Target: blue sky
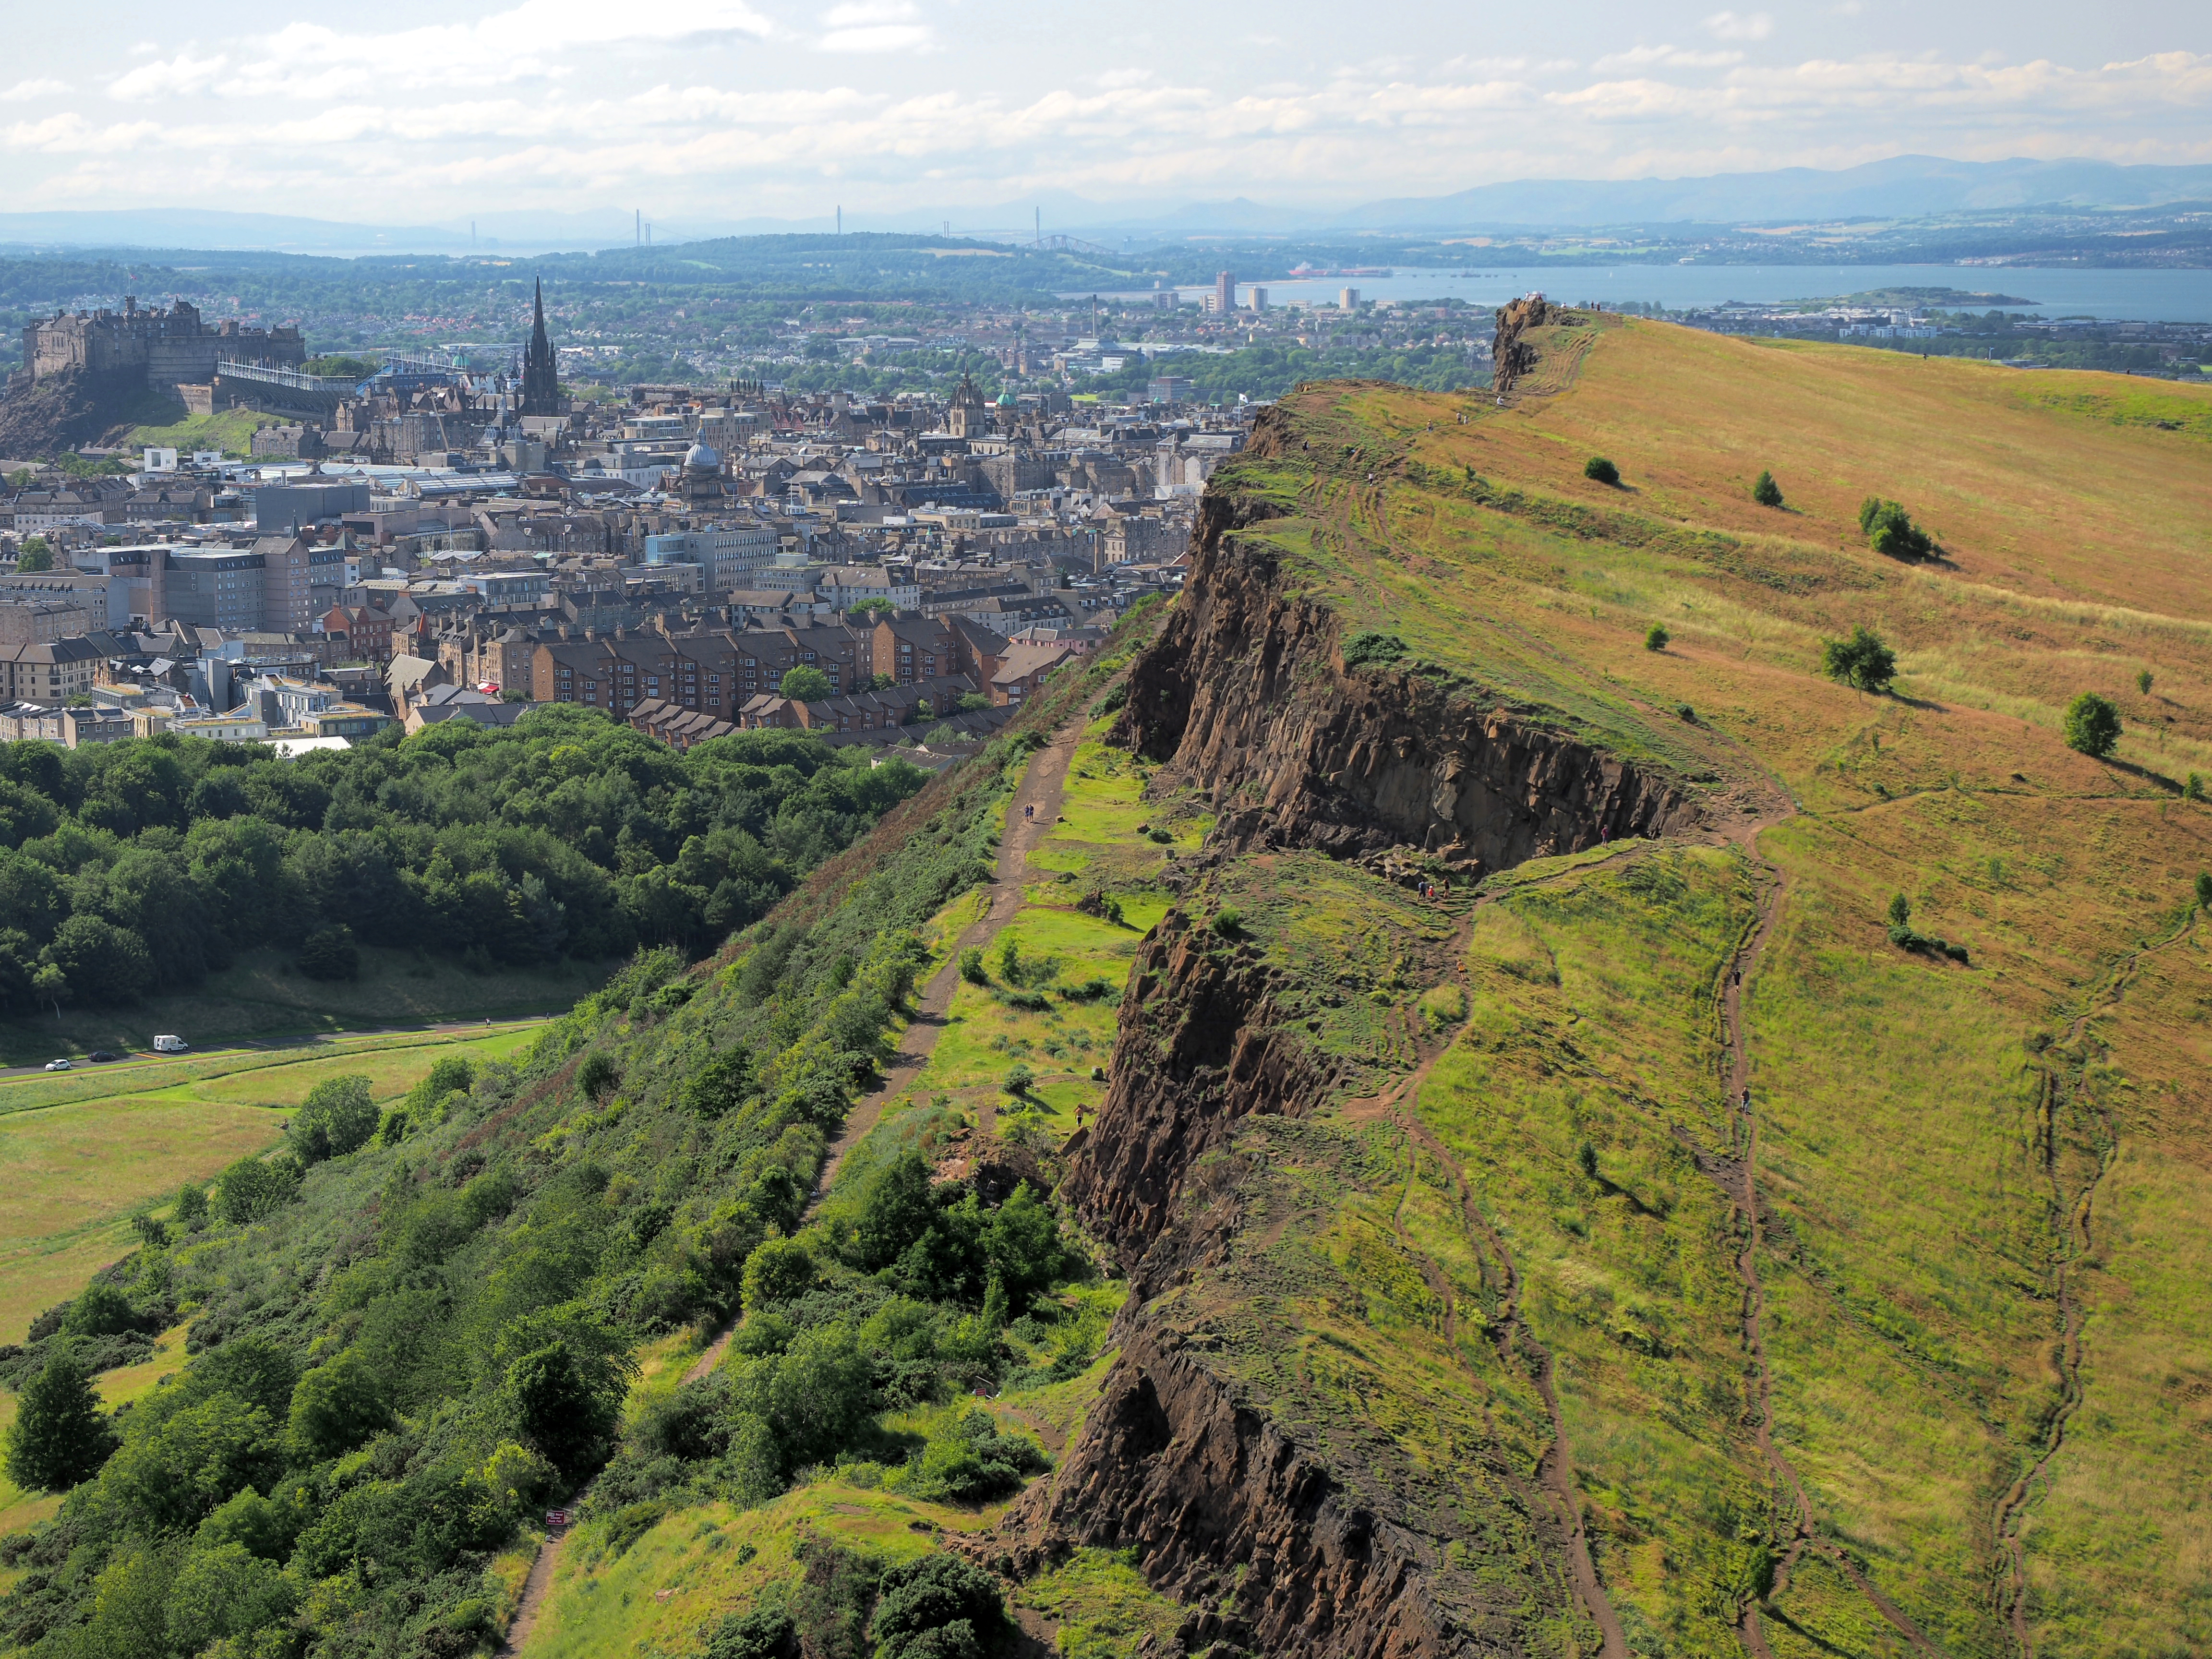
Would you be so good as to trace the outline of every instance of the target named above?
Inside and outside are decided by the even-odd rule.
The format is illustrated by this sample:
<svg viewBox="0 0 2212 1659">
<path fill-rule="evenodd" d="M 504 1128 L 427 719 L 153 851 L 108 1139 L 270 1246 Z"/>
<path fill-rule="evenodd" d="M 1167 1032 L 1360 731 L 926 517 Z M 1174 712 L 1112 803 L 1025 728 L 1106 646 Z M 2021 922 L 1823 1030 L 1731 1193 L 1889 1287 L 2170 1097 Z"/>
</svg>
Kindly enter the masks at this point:
<svg viewBox="0 0 2212 1659">
<path fill-rule="evenodd" d="M 666 222 L 817 215 L 840 202 L 853 224 L 891 208 L 1019 202 L 1058 191 L 1105 203 L 1253 198 L 1304 207 L 1454 190 L 1514 178 L 1673 176 L 1793 165 L 1837 167 L 1898 154 L 2212 162 L 2212 10 L 2201 4 L 1909 3 L 1889 0 L 1740 9 L 1588 0 L 1571 5 L 1122 0 L 1110 7 L 1057 0 L 684 0 L 675 7 L 596 0 L 396 0 L 293 15 L 234 0 L 109 0 L 96 11 L 0 0 L 0 172 L 12 210 L 198 205 L 404 223 L 526 210 L 640 209 Z"/>
</svg>

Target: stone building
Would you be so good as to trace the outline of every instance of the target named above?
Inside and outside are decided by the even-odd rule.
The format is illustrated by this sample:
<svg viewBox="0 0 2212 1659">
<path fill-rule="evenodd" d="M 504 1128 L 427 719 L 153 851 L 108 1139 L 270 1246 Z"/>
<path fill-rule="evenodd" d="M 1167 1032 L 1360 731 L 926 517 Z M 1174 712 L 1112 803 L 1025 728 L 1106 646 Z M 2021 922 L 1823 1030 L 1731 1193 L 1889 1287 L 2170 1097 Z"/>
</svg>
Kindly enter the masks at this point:
<svg viewBox="0 0 2212 1659">
<path fill-rule="evenodd" d="M 136 296 L 128 296 L 123 311 L 62 313 L 31 322 L 22 329 L 24 372 L 33 382 L 72 372 L 141 380 L 152 391 L 179 397 L 180 384 L 210 382 L 218 360 L 228 359 L 298 368 L 307 360 L 300 329 L 289 324 L 270 329 L 249 326 L 232 319 L 210 326 L 190 302 L 176 299 L 167 310 L 138 308 Z"/>
</svg>

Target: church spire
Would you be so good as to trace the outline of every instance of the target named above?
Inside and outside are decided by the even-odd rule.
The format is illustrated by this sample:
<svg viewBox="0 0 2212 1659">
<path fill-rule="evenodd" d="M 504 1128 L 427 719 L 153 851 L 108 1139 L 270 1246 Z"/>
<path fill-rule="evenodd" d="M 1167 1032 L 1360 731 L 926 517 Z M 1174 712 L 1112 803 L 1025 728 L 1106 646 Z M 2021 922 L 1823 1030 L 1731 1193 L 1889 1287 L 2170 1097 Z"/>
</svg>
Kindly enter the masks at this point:
<svg viewBox="0 0 2212 1659">
<path fill-rule="evenodd" d="M 541 279 L 537 283 L 533 305 L 533 325 L 525 359 L 521 414 L 525 416 L 551 416 L 564 413 L 558 379 L 557 363 L 546 327 Z"/>
</svg>

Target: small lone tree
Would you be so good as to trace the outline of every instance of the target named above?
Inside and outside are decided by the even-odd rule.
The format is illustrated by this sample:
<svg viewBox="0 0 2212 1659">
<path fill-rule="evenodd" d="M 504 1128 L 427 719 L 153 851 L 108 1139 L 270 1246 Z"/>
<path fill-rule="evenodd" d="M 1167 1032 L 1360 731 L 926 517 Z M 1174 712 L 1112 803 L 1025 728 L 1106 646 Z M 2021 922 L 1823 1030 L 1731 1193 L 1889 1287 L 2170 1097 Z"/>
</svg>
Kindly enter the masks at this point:
<svg viewBox="0 0 2212 1659">
<path fill-rule="evenodd" d="M 1592 456 L 1586 463 L 1583 474 L 1587 478 L 1611 487 L 1617 487 L 1621 480 L 1618 467 L 1608 459 L 1600 456 Z"/>
<path fill-rule="evenodd" d="M 1856 627 L 1849 639 L 1824 641 L 1822 666 L 1826 676 L 1863 691 L 1880 693 L 1890 689 L 1895 677 L 1895 653 L 1872 631 L 1862 624 Z"/>
<path fill-rule="evenodd" d="M 1670 642 L 1671 635 L 1664 625 L 1655 623 L 1648 630 L 1644 639 L 1645 649 L 1656 653 L 1665 652 Z"/>
<path fill-rule="evenodd" d="M 7 1437 L 6 1469 L 9 1480 L 28 1491 L 60 1492 L 74 1487 L 97 1472 L 113 1449 L 114 1441 L 88 1375 L 70 1358 L 53 1358 L 22 1389 L 16 1417 Z"/>
<path fill-rule="evenodd" d="M 2149 696 L 2154 682 L 2154 678 L 2150 671 L 2144 669 L 2139 671 L 2136 679 L 2139 693 L 2146 696 Z"/>
<path fill-rule="evenodd" d="M 2084 691 L 2074 699 L 2064 714 L 2063 728 L 2065 740 L 2069 747 L 2096 758 L 2108 758 L 2116 748 L 2123 727 L 2119 711 L 2114 703 L 2096 693 Z"/>
<path fill-rule="evenodd" d="M 806 665 L 799 665 L 786 672 L 779 684 L 780 694 L 786 699 L 801 702 L 814 702 L 830 696 L 834 689 L 829 676 L 820 669 Z"/>
<path fill-rule="evenodd" d="M 2212 912 L 2212 872 L 2200 872 L 2195 878 L 2195 895 L 2197 907 L 2209 912 Z"/>
<path fill-rule="evenodd" d="M 1783 494 L 1770 471 L 1762 470 L 1753 484 L 1752 490 L 1753 498 L 1758 504 L 1771 508 L 1780 507 L 1784 501 Z"/>
</svg>

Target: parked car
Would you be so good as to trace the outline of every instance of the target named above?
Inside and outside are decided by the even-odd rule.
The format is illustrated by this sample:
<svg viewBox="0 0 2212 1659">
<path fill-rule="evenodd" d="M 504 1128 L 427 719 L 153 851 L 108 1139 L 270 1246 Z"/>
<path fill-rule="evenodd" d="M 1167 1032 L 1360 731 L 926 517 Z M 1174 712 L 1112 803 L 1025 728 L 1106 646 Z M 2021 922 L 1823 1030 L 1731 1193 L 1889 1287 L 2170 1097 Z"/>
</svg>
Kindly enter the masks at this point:
<svg viewBox="0 0 2212 1659">
<path fill-rule="evenodd" d="M 91 1061 L 96 1063 L 108 1063 L 117 1061 L 120 1056 L 112 1052 L 104 1050 L 96 1050 L 90 1053 L 87 1057 Z"/>
<path fill-rule="evenodd" d="M 68 1058 L 58 1058 L 47 1062 L 44 1068 L 47 1073 L 65 1072 L 72 1069 L 72 1063 Z"/>
<path fill-rule="evenodd" d="M 189 1046 L 181 1036 L 171 1034 L 158 1034 L 154 1037 L 152 1046 L 155 1052 L 162 1054 L 181 1054 L 186 1051 Z"/>
</svg>

